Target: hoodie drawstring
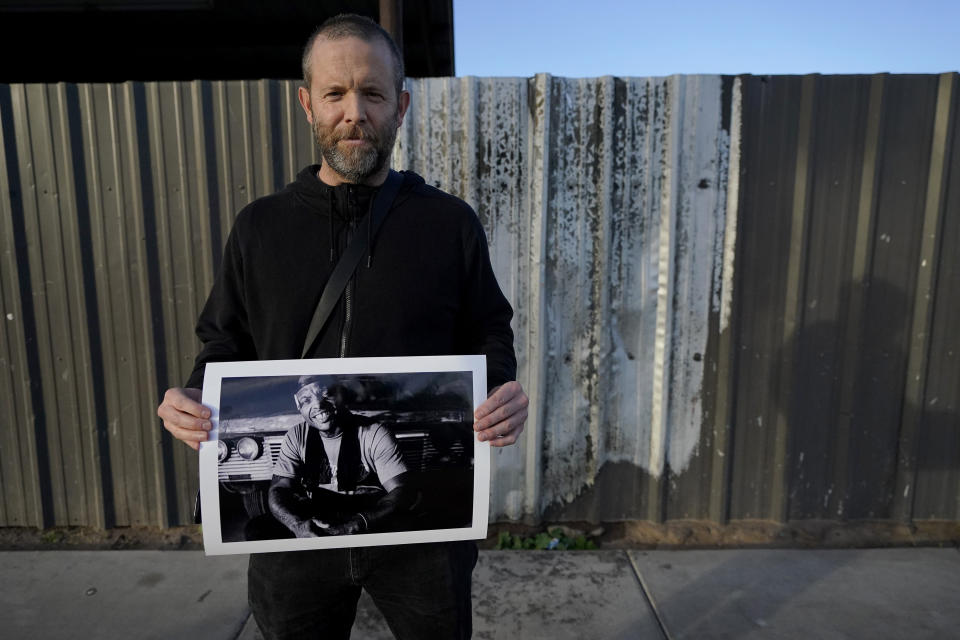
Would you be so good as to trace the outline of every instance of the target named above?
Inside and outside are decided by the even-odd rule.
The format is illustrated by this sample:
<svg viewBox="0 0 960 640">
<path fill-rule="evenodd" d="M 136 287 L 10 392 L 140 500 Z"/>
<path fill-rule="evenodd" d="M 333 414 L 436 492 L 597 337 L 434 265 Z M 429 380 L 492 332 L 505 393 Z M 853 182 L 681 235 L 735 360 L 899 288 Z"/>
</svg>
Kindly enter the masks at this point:
<svg viewBox="0 0 960 640">
<path fill-rule="evenodd" d="M 332 264 L 334 261 L 334 236 L 333 213 L 333 205 L 332 192 L 328 189 L 326 192 L 328 203 L 328 232 L 330 250 L 329 253 L 329 260 Z"/>
<path fill-rule="evenodd" d="M 334 207 L 335 195 L 333 189 L 325 189 L 328 213 L 329 262 L 335 262 L 336 256 L 335 245 L 337 244 L 334 235 Z M 366 232 L 368 249 L 367 264 L 368 269 L 372 267 L 373 242 L 372 231 L 372 220 L 373 206 L 376 194 L 374 192 L 369 199 L 367 210 L 367 228 Z M 351 189 L 349 196 L 351 215 L 357 206 L 356 200 L 353 192 Z M 357 220 L 354 216 L 353 220 Z"/>
<path fill-rule="evenodd" d="M 367 216 L 367 237 L 368 251 L 367 268 L 370 269 L 372 265 L 373 244 L 372 243 L 372 222 L 373 204 L 375 200 L 375 197 L 371 197 L 369 202 Z"/>
</svg>

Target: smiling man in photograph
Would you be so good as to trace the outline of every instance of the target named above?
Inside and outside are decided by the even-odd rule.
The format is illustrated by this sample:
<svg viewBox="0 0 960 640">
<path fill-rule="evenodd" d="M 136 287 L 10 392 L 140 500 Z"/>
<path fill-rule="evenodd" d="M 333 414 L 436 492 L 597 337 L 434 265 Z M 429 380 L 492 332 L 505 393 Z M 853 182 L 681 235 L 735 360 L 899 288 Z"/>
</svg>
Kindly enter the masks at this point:
<svg viewBox="0 0 960 640">
<path fill-rule="evenodd" d="M 489 395 L 475 412 L 477 438 L 494 446 L 512 445 L 521 434 L 527 415 L 528 398 L 517 381 L 510 308 L 492 271 L 484 232 L 474 211 L 463 201 L 428 185 L 413 172 L 402 171 L 402 184 L 378 232 L 374 233 L 369 214 L 375 195 L 387 179 L 394 140 L 409 106 L 401 55 L 387 33 L 373 21 L 353 14 L 328 19 L 308 41 L 303 58 L 304 85 L 297 94 L 322 155 L 322 165 L 306 167 L 282 192 L 253 201 L 239 213 L 225 247 L 223 261 L 196 329 L 203 346 L 185 388 L 168 389 L 158 412 L 168 432 L 195 448 L 208 437 L 210 410 L 198 402 L 206 362 L 300 358 L 316 304 L 334 268 L 353 236 L 366 233 L 370 245 L 329 319 L 306 353 L 307 357 L 398 356 L 485 354 Z M 250 606 L 265 638 L 349 638 L 361 589 L 368 591 L 397 638 L 466 638 L 471 636 L 471 573 L 477 558 L 476 544 L 470 541 L 251 555 L 248 575 Z"/>
<path fill-rule="evenodd" d="M 350 391 L 341 385 L 323 386 L 318 376 L 303 376 L 294 399 L 304 421 L 289 429 L 282 443 L 269 493 L 269 505 L 273 516 L 297 537 L 314 537 L 326 535 L 346 535 L 381 531 L 389 525 L 390 519 L 410 506 L 415 496 L 409 485 L 407 468 L 395 439 L 388 429 L 376 422 L 351 413 L 345 405 Z"/>
</svg>

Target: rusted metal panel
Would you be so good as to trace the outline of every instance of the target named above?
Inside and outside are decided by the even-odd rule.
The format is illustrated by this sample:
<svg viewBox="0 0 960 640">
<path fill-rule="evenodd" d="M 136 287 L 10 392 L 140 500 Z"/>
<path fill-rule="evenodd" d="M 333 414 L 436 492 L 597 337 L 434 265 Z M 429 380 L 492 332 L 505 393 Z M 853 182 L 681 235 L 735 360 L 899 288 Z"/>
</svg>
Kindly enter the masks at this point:
<svg viewBox="0 0 960 640">
<path fill-rule="evenodd" d="M 876 76 L 601 78 L 448 78 L 407 81 L 414 100 L 398 137 L 393 166 L 412 169 L 473 204 L 487 232 L 495 271 L 513 307 L 520 377 L 532 400 L 527 430 L 518 446 L 495 451 L 491 513 L 494 520 L 653 520 L 956 519 L 960 513 L 960 451 L 958 429 L 957 259 L 950 249 L 960 230 L 956 73 L 939 76 Z M 196 456 L 163 433 L 154 412 L 162 390 L 185 379 L 198 345 L 192 332 L 235 214 L 252 198 L 275 191 L 318 156 L 291 81 L 261 81 L 1 86 L 0 91 L 0 234 L 0 364 L 0 478 L 0 524 L 164 525 L 188 521 L 196 481 Z"/>
<path fill-rule="evenodd" d="M 487 232 L 495 271 L 508 300 L 528 299 L 528 306 L 514 305 L 516 312 L 514 324 L 520 376 L 530 386 L 530 393 L 542 393 L 542 339 L 544 248 L 543 228 L 548 187 L 544 167 L 551 160 L 541 141 L 550 132 L 550 78 L 541 75 L 534 80 L 520 79 L 483 80 L 474 78 L 407 81 L 413 101 L 398 138 L 393 164 L 419 172 L 431 183 L 461 196 L 474 206 Z M 492 510 L 514 520 L 537 511 L 539 494 L 542 412 L 534 401 L 527 437 L 519 446 L 493 452 L 497 472 L 492 475 Z"/>
<path fill-rule="evenodd" d="M 740 80 L 725 77 L 721 81 L 719 122 L 712 127 L 700 127 L 701 132 L 719 129 L 719 136 L 714 144 L 717 156 L 709 161 L 709 175 L 690 173 L 679 182 L 689 191 L 696 187 L 695 215 L 684 215 L 685 225 L 709 226 L 715 243 L 708 249 L 703 243 L 698 247 L 680 244 L 679 256 L 696 251 L 698 258 L 712 261 L 710 269 L 689 269 L 689 273 L 699 275 L 699 281 L 686 286 L 687 291 L 710 295 L 709 311 L 704 319 L 702 305 L 698 306 L 690 296 L 673 306 L 678 310 L 677 333 L 696 331 L 702 333 L 698 340 L 686 345 L 699 344 L 702 350 L 687 349 L 681 356 L 688 366 L 703 368 L 699 387 L 674 385 L 672 389 L 674 406 L 683 408 L 681 413 L 687 424 L 700 423 L 699 438 L 687 465 L 678 467 L 670 460 L 661 519 L 725 519 L 730 452 L 728 434 L 730 388 L 727 379 L 726 363 L 730 346 L 730 331 L 720 332 L 722 309 L 731 287 L 725 276 L 734 272 L 734 256 L 736 235 L 741 113 Z M 678 268 L 681 279 L 687 270 Z M 700 318 L 692 311 L 700 309 Z"/>
<path fill-rule="evenodd" d="M 698 396 L 710 303 L 717 298 L 725 197 L 727 146 L 721 123 L 721 78 L 700 77 L 661 79 L 561 79 L 542 75 L 532 79 L 414 81 L 412 109 L 399 140 L 399 165 L 413 168 L 474 205 L 488 232 L 495 270 L 509 298 L 515 301 L 520 373 L 535 406 L 522 446 L 495 452 L 493 511 L 494 518 L 534 518 L 551 505 L 560 517 L 580 519 L 627 518 L 661 511 L 659 478 L 667 464 L 682 473 L 698 445 L 701 415 Z M 613 491 L 601 501 L 569 504 L 593 485 L 604 465 L 623 468 L 635 484 L 633 491 Z M 683 309 L 684 318 L 674 324 L 675 308 Z"/>
</svg>

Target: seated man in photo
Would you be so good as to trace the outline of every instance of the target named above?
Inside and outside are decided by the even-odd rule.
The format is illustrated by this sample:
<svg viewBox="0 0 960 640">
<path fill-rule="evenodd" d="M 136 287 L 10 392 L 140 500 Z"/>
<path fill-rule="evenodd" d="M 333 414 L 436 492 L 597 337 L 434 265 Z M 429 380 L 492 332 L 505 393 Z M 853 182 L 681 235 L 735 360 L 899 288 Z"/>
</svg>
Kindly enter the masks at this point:
<svg viewBox="0 0 960 640">
<path fill-rule="evenodd" d="M 365 417 L 351 413 L 343 404 L 349 390 L 339 385 L 323 386 L 318 376 L 303 376 L 294 400 L 304 420 L 287 432 L 274 468 L 268 503 L 273 516 L 299 538 L 327 535 L 346 535 L 387 529 L 391 517 L 405 513 L 414 501 L 416 492 L 410 485 L 408 472 L 395 439 L 388 429 Z"/>
</svg>

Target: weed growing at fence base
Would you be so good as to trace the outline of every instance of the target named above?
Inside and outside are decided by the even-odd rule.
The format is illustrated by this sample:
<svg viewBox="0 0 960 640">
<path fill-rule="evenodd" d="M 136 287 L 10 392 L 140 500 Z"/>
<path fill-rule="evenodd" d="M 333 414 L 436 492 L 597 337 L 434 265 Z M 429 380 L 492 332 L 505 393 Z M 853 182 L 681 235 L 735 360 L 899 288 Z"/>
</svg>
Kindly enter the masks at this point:
<svg viewBox="0 0 960 640">
<path fill-rule="evenodd" d="M 593 550 L 598 548 L 597 544 L 591 539 L 584 535 L 578 535 L 574 537 L 568 537 L 559 527 L 531 536 L 525 536 L 513 535 L 506 531 L 500 531 L 496 546 L 496 550 Z"/>
</svg>

